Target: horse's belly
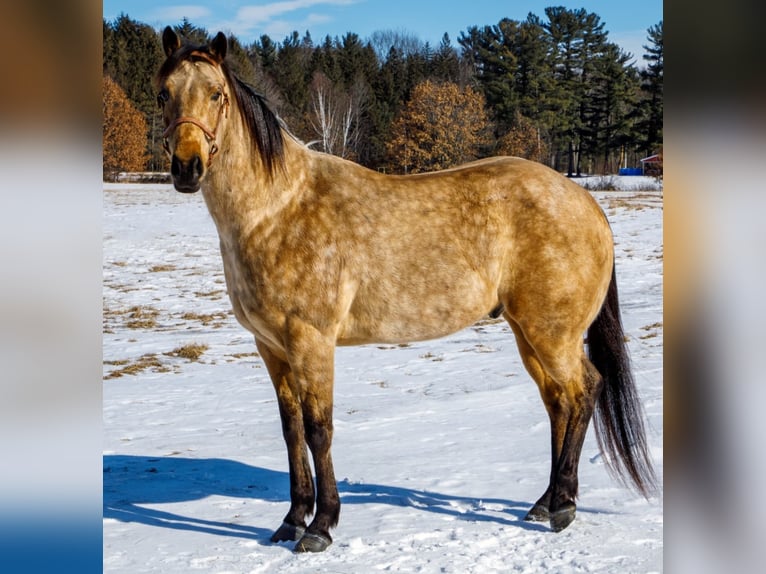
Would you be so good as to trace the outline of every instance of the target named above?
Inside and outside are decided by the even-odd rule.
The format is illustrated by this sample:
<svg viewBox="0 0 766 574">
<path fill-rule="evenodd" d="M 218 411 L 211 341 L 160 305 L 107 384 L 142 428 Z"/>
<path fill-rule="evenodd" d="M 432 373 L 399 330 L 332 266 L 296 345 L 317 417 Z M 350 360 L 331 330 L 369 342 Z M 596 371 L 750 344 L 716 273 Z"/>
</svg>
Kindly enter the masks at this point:
<svg viewBox="0 0 766 574">
<path fill-rule="evenodd" d="M 409 299 L 404 292 L 394 300 L 383 300 L 372 297 L 367 300 L 358 297 L 339 327 L 337 341 L 338 345 L 348 345 L 372 343 L 401 343 L 438 338 L 458 331 L 474 323 L 492 310 L 497 304 L 497 294 L 486 289 L 453 297 L 447 293 L 434 296 Z"/>
</svg>

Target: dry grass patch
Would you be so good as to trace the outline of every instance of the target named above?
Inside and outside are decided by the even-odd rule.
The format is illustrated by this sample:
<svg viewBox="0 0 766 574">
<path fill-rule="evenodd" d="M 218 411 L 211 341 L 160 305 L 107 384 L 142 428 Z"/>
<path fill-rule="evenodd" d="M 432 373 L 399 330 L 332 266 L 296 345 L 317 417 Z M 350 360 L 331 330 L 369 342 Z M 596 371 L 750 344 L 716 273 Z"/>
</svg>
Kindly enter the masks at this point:
<svg viewBox="0 0 766 574">
<path fill-rule="evenodd" d="M 102 314 L 103 320 L 104 332 L 109 333 L 113 332 L 112 327 L 123 317 L 125 327 L 131 329 L 149 329 L 154 328 L 157 324 L 157 318 L 160 311 L 152 307 L 144 306 L 135 306 L 125 310 L 116 310 L 107 308 L 103 308 Z M 110 322 L 110 327 L 106 324 Z"/>
<path fill-rule="evenodd" d="M 136 375 L 150 368 L 155 372 L 167 372 L 171 369 L 162 364 L 156 354 L 145 354 L 132 362 L 128 360 L 123 360 L 103 361 L 107 365 L 125 365 L 120 368 L 113 371 L 104 377 L 106 379 L 113 379 L 121 377 L 124 375 Z"/>
<path fill-rule="evenodd" d="M 663 326 L 663 322 L 656 322 L 642 327 L 641 328 L 642 330 L 647 331 L 647 334 L 641 336 L 638 338 L 644 340 L 654 338 L 658 336 L 658 332 Z"/>
<path fill-rule="evenodd" d="M 188 344 L 177 348 L 172 351 L 164 353 L 163 354 L 167 356 L 187 359 L 191 362 L 198 361 L 201 356 L 209 347 L 208 345 L 194 343 L 192 344 Z"/>
<path fill-rule="evenodd" d="M 125 324 L 126 327 L 132 329 L 151 329 L 157 326 L 157 318 L 159 314 L 158 310 L 152 307 L 142 306 L 134 306 L 124 313 L 129 317 Z"/>
<path fill-rule="evenodd" d="M 201 314 L 190 312 L 182 314 L 181 318 L 188 321 L 198 321 L 207 326 L 215 322 L 214 327 L 222 327 L 227 318 L 227 314 L 224 312 L 219 312 L 207 314 Z"/>
<path fill-rule="evenodd" d="M 158 272 L 165 272 L 174 271 L 178 268 L 174 265 L 170 264 L 163 264 L 159 265 L 153 265 L 148 271 L 153 273 Z"/>
<path fill-rule="evenodd" d="M 633 198 L 609 198 L 606 203 L 607 209 L 614 210 L 619 208 L 630 211 L 630 210 L 641 211 L 649 207 L 653 207 L 646 204 L 635 201 Z"/>
<path fill-rule="evenodd" d="M 256 358 L 260 357 L 259 353 L 254 351 L 253 352 L 241 353 L 233 353 L 228 356 L 230 356 L 236 359 L 247 358 Z"/>
<path fill-rule="evenodd" d="M 198 297 L 203 297 L 210 298 L 216 300 L 222 298 L 226 294 L 225 290 L 218 289 L 207 292 L 200 291 L 194 292 L 194 295 Z"/>
</svg>

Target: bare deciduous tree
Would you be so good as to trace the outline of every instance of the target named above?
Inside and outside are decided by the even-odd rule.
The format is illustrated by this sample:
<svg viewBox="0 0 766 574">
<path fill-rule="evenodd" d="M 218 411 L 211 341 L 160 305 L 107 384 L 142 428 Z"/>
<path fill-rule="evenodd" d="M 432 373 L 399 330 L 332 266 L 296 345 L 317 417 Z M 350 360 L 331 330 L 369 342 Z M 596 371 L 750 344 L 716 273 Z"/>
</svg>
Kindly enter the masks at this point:
<svg viewBox="0 0 766 574">
<path fill-rule="evenodd" d="M 311 86 L 311 99 L 312 103 L 310 122 L 319 139 L 315 141 L 321 145 L 324 152 L 350 159 L 356 156 L 360 132 L 360 117 L 368 97 L 368 87 L 361 81 L 357 81 L 350 90 L 345 91 L 336 86 L 322 72 L 317 72 L 314 76 Z"/>
</svg>

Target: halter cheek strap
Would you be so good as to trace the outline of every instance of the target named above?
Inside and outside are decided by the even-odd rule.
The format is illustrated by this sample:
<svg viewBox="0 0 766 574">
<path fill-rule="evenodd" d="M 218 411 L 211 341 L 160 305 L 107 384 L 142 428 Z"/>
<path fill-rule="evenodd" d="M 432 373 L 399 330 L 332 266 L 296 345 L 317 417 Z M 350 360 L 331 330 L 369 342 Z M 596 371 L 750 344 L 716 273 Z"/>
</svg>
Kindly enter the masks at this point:
<svg viewBox="0 0 766 574">
<path fill-rule="evenodd" d="M 224 93 L 221 107 L 218 114 L 215 127 L 211 130 L 200 121 L 195 118 L 188 116 L 181 116 L 172 121 L 164 131 L 162 135 L 163 139 L 163 148 L 169 155 L 171 154 L 168 139 L 178 126 L 185 123 L 190 123 L 202 130 L 210 144 L 210 148 L 207 166 L 209 168 L 212 162 L 213 158 L 219 150 L 216 139 L 218 129 L 222 115 L 228 117 L 229 100 L 228 95 Z"/>
</svg>

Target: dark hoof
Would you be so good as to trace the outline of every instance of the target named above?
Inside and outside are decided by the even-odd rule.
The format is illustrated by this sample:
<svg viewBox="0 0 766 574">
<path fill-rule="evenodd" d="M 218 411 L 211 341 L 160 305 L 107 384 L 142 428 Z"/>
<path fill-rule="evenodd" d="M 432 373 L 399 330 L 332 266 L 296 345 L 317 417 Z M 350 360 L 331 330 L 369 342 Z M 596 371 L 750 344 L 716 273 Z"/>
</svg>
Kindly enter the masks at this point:
<svg viewBox="0 0 766 574">
<path fill-rule="evenodd" d="M 284 521 L 277 531 L 271 537 L 271 542 L 295 541 L 301 539 L 305 531 L 305 527 L 292 525 L 285 522 Z"/>
<path fill-rule="evenodd" d="M 536 503 L 523 519 L 526 521 L 543 522 L 547 522 L 550 520 L 550 516 L 549 509 L 545 506 L 541 504 Z"/>
<path fill-rule="evenodd" d="M 307 532 L 301 538 L 296 545 L 294 550 L 296 553 L 311 552 L 322 552 L 330 546 L 332 542 L 328 537 L 318 534 Z"/>
<path fill-rule="evenodd" d="M 575 517 L 576 508 L 575 505 L 570 503 L 550 514 L 550 523 L 551 527 L 554 532 L 559 532 L 566 528 L 573 521 Z"/>
</svg>

